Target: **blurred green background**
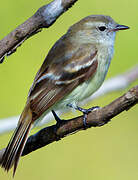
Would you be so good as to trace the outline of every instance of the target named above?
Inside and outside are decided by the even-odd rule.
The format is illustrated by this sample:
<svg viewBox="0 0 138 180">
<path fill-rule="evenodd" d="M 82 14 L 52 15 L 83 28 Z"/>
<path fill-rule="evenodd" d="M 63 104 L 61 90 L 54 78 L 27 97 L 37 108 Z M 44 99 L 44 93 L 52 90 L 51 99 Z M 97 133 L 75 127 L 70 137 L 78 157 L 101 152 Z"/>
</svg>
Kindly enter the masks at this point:
<svg viewBox="0 0 138 180">
<path fill-rule="evenodd" d="M 27 179 L 31 180 L 40 179 L 61 180 L 59 179 L 74 180 L 82 180 L 86 179 L 89 180 L 93 179 L 98 180 L 134 180 L 138 178 L 138 107 L 136 106 L 127 112 L 122 113 L 116 117 L 108 124 L 100 128 L 92 128 L 86 131 L 82 131 L 74 135 L 69 136 L 58 142 L 50 144 L 50 145 L 28 155 L 28 156 L 21 158 L 15 178 L 22 180 Z M 26 100 L 27 94 L 33 80 L 34 76 L 42 63 L 46 55 L 51 47 L 60 36 L 64 34 L 71 25 L 87 15 L 96 14 L 102 14 L 109 15 L 119 23 L 130 26 L 130 30 L 118 33 L 115 46 L 115 53 L 107 78 L 114 76 L 127 70 L 134 66 L 138 61 L 138 9 L 138 0 L 106 0 L 102 1 L 92 0 L 78 0 L 78 2 L 68 11 L 60 17 L 52 27 L 45 29 L 40 33 L 27 40 L 13 55 L 6 59 L 4 63 L 0 65 L 0 119 L 20 114 L 24 106 Z M 41 6 L 51 1 L 37 0 L 19 0 L 7 0 L 1 1 L 0 12 L 0 40 L 17 26 L 23 22 L 28 18 Z M 138 84 L 138 80 L 129 87 L 121 92 L 111 93 L 92 102 L 90 106 L 98 105 L 103 106 L 107 104 L 125 92 L 131 87 Z M 0 149 L 6 146 L 12 133 L 0 135 Z M 12 179 L 12 171 L 7 175 L 4 171 L 0 169 L 0 179 L 3 180 Z M 34 133 L 38 128 L 31 131 Z M 68 118 L 71 116 L 69 115 L 64 118 Z"/>
</svg>

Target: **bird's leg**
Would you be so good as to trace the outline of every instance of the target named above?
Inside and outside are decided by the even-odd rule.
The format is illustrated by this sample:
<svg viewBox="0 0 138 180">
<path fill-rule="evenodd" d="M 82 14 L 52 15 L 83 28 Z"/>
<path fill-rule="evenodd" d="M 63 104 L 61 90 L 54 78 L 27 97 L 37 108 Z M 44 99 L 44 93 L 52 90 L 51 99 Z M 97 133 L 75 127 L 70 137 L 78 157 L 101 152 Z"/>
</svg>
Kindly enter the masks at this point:
<svg viewBox="0 0 138 180">
<path fill-rule="evenodd" d="M 67 104 L 67 106 L 79 111 L 83 113 L 83 123 L 84 127 L 87 127 L 87 123 L 86 122 L 88 114 L 94 110 L 95 109 L 99 109 L 100 107 L 99 106 L 95 106 L 91 108 L 87 109 L 82 108 L 78 106 L 75 106 L 71 104 Z"/>
</svg>

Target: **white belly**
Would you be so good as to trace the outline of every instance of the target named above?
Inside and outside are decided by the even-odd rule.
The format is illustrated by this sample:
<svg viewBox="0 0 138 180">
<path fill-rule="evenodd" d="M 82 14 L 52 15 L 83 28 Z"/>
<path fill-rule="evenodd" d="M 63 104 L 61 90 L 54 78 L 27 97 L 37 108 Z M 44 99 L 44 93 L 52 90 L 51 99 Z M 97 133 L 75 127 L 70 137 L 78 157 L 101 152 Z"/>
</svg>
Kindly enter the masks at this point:
<svg viewBox="0 0 138 180">
<path fill-rule="evenodd" d="M 65 107 L 66 105 L 70 103 L 75 105 L 76 104 L 87 98 L 93 94 L 102 84 L 104 80 L 108 70 L 111 60 L 113 54 L 113 50 L 112 48 L 110 49 L 111 53 L 100 53 L 97 55 L 98 61 L 98 66 L 97 70 L 95 74 L 92 78 L 85 82 L 80 85 L 76 88 L 68 95 L 59 103 L 57 104 L 56 109 L 66 108 Z M 109 54 L 109 56 L 103 56 L 103 54 Z M 107 49 L 103 49 L 104 51 L 106 50 L 107 52 Z"/>
</svg>

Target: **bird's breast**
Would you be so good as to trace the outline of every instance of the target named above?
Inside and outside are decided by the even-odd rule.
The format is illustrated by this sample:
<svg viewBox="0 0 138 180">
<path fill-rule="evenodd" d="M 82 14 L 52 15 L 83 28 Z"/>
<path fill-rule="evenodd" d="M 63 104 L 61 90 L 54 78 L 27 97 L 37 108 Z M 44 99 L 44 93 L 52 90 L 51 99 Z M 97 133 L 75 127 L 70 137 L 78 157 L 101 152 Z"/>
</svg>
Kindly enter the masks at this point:
<svg viewBox="0 0 138 180">
<path fill-rule="evenodd" d="M 59 103 L 56 109 L 58 109 L 65 108 L 67 104 L 71 103 L 72 104 L 77 104 L 92 95 L 102 84 L 104 80 L 108 70 L 111 60 L 113 54 L 113 50 L 112 49 L 104 48 L 106 49 L 101 49 L 101 51 L 97 53 L 96 61 L 97 59 L 98 61 L 98 66 L 96 71 L 94 75 L 88 80 L 84 82 L 78 86 Z"/>
<path fill-rule="evenodd" d="M 102 48 L 97 54 L 98 66 L 96 71 L 94 75 L 88 80 L 79 85 L 77 88 L 75 88 L 69 96 L 68 98 L 69 100 L 71 96 L 74 100 L 74 101 L 79 102 L 92 95 L 102 84 L 106 76 L 113 54 L 113 47 L 109 48 Z"/>
<path fill-rule="evenodd" d="M 87 84 L 88 84 L 86 89 L 83 94 L 83 99 L 87 98 L 93 94 L 102 84 L 105 78 L 108 71 L 109 67 L 113 54 L 113 49 L 112 47 L 110 48 L 106 48 L 100 49 L 102 50 L 98 52 L 97 56 L 98 62 L 98 66 L 94 76 L 89 80 L 88 80 Z"/>
</svg>

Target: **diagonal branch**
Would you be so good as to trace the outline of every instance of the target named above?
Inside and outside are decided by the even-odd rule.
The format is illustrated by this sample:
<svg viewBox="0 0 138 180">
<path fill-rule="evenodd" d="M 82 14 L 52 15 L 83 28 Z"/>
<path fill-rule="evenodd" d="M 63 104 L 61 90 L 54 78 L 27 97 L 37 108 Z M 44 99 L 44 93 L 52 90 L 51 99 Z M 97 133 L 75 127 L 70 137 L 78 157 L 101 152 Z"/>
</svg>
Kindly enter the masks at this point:
<svg viewBox="0 0 138 180">
<path fill-rule="evenodd" d="M 125 89 L 127 87 L 133 82 L 137 80 L 138 80 L 138 65 L 135 66 L 129 70 L 128 70 L 124 73 L 122 73 L 116 76 L 106 80 L 100 88 L 91 96 L 83 101 L 82 101 L 80 105 L 85 104 L 89 101 L 89 102 L 93 100 L 94 99 L 111 92 L 118 91 Z M 0 134 L 2 134 L 15 129 L 17 125 L 19 118 L 19 116 L 13 116 L 15 117 L 10 117 L 2 119 L 0 119 Z M 41 126 L 45 124 L 49 123 L 54 120 L 51 112 L 47 114 L 40 123 L 39 123 L 36 125 Z M 56 111 L 60 116 L 61 112 L 60 109 L 58 112 Z"/>
<path fill-rule="evenodd" d="M 38 11 L 31 17 L 22 24 L 19 26 L 0 41 L 0 62 L 1 64 L 4 60 L 4 56 L 8 56 L 15 52 L 17 48 L 18 47 L 27 39 L 31 36 L 32 36 L 41 31 L 42 28 L 47 28 L 53 24 L 59 16 L 68 10 L 77 0 L 53 0 L 52 2 L 38 9 Z"/>
<path fill-rule="evenodd" d="M 57 141 L 66 136 L 79 131 L 80 130 L 84 129 L 83 122 L 83 116 L 80 116 L 73 119 L 67 120 L 62 120 L 62 123 L 50 126 L 41 130 L 35 134 L 29 137 L 25 146 L 22 156 L 26 155 L 30 153 L 55 141 Z M 93 127 L 97 127 L 102 126 L 109 122 L 112 118 L 116 116 L 122 112 L 126 110 L 129 110 L 130 108 L 138 103 L 138 86 L 135 86 L 122 96 L 118 98 L 112 102 L 108 105 L 104 107 L 94 111 L 88 114 L 87 122 L 88 128 Z M 5 149 L 1 149 L 3 150 L 0 150 L 0 163 L 3 154 Z"/>
</svg>

